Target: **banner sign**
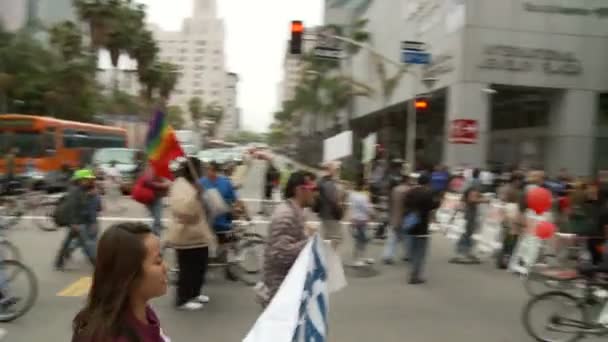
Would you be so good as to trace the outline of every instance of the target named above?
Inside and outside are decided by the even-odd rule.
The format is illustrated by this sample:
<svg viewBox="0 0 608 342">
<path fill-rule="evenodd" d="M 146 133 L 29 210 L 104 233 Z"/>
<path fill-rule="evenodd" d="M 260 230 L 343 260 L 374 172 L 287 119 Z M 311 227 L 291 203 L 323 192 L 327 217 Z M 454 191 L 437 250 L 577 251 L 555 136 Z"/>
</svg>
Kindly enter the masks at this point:
<svg viewBox="0 0 608 342">
<path fill-rule="evenodd" d="M 317 235 L 303 248 L 275 296 L 242 342 L 290 341 L 295 342 L 325 342 L 327 337 L 329 304 L 329 293 L 337 291 L 346 286 L 346 281 L 341 261 L 330 245 Z"/>
</svg>

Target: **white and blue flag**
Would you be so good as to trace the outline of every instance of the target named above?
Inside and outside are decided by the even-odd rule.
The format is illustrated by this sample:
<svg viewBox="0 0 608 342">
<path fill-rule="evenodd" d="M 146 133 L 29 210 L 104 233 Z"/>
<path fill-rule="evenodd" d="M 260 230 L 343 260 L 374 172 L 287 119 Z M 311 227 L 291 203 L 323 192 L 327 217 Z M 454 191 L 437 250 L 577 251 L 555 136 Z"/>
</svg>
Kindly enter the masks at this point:
<svg viewBox="0 0 608 342">
<path fill-rule="evenodd" d="M 329 293 L 337 291 L 346 286 L 346 282 L 340 259 L 330 246 L 316 234 L 301 252 L 275 296 L 266 309 L 260 316 L 243 342 L 326 342 L 328 327 Z"/>
</svg>

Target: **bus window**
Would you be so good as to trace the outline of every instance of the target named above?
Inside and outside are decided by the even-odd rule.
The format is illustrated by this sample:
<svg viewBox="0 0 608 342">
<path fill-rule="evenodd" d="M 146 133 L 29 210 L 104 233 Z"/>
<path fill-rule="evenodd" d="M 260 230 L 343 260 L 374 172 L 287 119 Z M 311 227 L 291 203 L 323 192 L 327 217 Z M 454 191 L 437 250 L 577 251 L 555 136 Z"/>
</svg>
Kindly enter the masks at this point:
<svg viewBox="0 0 608 342">
<path fill-rule="evenodd" d="M 7 137 L 8 146 L 18 148 L 17 157 L 42 157 L 44 153 L 43 145 L 42 140 L 42 135 L 38 132 L 12 132 Z"/>
<path fill-rule="evenodd" d="M 44 134 L 42 143 L 43 145 L 43 149 L 46 155 L 53 155 L 56 153 L 56 149 L 55 132 L 56 132 L 55 128 L 48 128 Z"/>
</svg>

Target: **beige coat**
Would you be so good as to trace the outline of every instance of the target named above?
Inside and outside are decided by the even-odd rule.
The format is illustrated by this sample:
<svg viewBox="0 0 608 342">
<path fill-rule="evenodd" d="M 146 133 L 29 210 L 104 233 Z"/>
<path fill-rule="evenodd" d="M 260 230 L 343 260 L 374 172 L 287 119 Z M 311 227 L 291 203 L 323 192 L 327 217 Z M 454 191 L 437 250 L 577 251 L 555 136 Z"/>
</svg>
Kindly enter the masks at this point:
<svg viewBox="0 0 608 342">
<path fill-rule="evenodd" d="M 166 238 L 166 242 L 170 247 L 178 249 L 198 248 L 216 244 L 216 239 L 209 226 L 203 208 L 202 204 L 198 198 L 198 193 L 196 188 L 183 178 L 178 178 L 169 189 L 168 200 L 171 215 Z"/>
</svg>

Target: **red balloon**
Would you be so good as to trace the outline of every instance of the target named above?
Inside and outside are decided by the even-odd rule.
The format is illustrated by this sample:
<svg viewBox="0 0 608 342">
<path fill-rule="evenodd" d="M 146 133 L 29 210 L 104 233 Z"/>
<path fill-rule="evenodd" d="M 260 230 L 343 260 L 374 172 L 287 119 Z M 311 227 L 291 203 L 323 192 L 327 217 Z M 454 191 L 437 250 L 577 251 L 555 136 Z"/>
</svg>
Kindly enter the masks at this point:
<svg viewBox="0 0 608 342">
<path fill-rule="evenodd" d="M 544 188 L 540 187 L 536 187 L 529 190 L 527 194 L 527 200 L 528 208 L 532 209 L 537 215 L 541 215 L 550 209 L 552 204 L 552 196 L 550 191 Z"/>
<path fill-rule="evenodd" d="M 536 234 L 540 239 L 545 240 L 550 238 L 553 237 L 556 231 L 556 227 L 553 223 L 545 221 L 541 222 L 539 222 L 536 227 Z"/>
</svg>

